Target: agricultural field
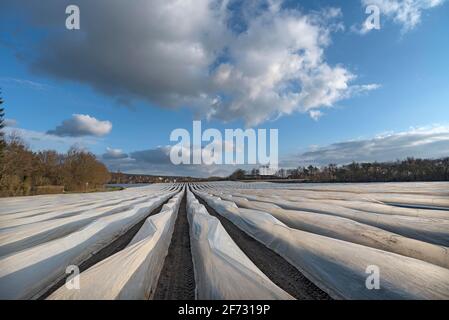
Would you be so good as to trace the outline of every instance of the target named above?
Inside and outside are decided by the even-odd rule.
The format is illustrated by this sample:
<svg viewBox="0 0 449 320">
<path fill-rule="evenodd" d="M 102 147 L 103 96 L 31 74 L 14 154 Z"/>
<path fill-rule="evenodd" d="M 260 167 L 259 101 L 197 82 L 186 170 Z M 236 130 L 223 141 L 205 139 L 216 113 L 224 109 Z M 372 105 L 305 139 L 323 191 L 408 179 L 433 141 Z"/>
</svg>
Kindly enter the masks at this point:
<svg viewBox="0 0 449 320">
<path fill-rule="evenodd" d="M 104 193 L 56 195 L 0 199 L 0 299 L 146 299 L 163 300 L 194 299 L 209 300 L 245 299 L 318 300 L 343 299 L 449 299 L 449 183 L 294 184 L 255 182 L 209 182 L 185 184 L 158 184 Z"/>
</svg>

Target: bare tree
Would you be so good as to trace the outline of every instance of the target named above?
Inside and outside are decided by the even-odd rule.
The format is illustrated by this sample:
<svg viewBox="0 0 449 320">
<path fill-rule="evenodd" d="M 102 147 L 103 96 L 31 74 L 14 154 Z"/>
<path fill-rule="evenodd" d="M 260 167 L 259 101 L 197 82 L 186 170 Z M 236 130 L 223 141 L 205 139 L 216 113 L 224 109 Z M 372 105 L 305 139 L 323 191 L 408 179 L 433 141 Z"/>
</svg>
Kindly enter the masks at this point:
<svg viewBox="0 0 449 320">
<path fill-rule="evenodd" d="M 4 155 L 4 151 L 6 146 L 5 138 L 5 134 L 3 130 L 5 126 L 4 119 L 5 114 L 5 110 L 3 106 L 4 101 L 3 100 L 0 95 L 0 167 L 2 164 L 3 159 Z M 1 90 L 0 93 L 1 95 Z M 0 169 L 1 170 L 1 166 Z M 1 175 L 1 171 L 0 172 Z"/>
</svg>

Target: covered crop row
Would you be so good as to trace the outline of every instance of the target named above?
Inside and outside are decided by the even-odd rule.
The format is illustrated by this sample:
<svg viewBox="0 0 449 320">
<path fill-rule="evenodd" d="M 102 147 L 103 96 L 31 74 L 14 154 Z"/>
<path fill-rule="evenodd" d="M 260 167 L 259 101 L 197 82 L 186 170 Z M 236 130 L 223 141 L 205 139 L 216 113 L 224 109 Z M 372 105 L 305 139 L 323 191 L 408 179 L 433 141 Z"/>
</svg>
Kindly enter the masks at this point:
<svg viewBox="0 0 449 320">
<path fill-rule="evenodd" d="M 278 187 L 268 191 L 265 183 L 262 188 L 248 189 L 246 185 L 239 189 L 239 184 L 224 183 L 222 184 L 203 184 L 195 186 L 196 193 L 218 212 L 253 237 L 278 253 L 294 265 L 318 286 L 335 298 L 352 299 L 449 299 L 449 287 L 448 249 L 413 237 L 406 237 L 385 228 L 359 221 L 359 216 L 370 215 L 381 221 L 386 217 L 402 219 L 405 227 L 409 221 L 412 227 L 423 227 L 427 225 L 416 223 L 417 218 L 367 212 L 354 210 L 349 217 L 338 214 L 344 207 L 326 207 L 326 212 L 318 211 L 309 203 L 305 211 L 303 201 L 294 202 L 298 207 L 291 208 L 291 203 L 282 197 L 291 197 L 293 192 L 302 197 L 301 191 L 282 190 Z M 446 240 L 449 229 L 444 219 L 429 219 L 428 238 Z M 366 271 L 368 266 L 377 266 L 380 271 L 381 286 L 379 290 L 369 290 L 366 285 L 367 275 Z M 312 203 L 319 208 L 320 203 Z"/>
<path fill-rule="evenodd" d="M 388 231 L 349 219 L 331 215 L 325 216 L 308 211 L 288 210 L 282 208 L 272 203 L 253 201 L 240 197 L 222 195 L 222 198 L 236 203 L 239 207 L 258 210 L 269 213 L 287 225 L 294 228 L 330 237 L 356 243 L 383 250 L 400 254 L 430 262 L 443 267 L 449 268 L 449 251 L 444 247 L 410 238 L 405 237 Z"/>
<path fill-rule="evenodd" d="M 159 184 L 106 193 L 58 195 L 2 199 L 0 207 L 0 299 L 267 299 L 449 299 L 449 183 L 313 184 L 221 181 L 189 184 Z M 80 268 L 79 289 L 66 286 L 66 267 L 75 266 Z"/>
<path fill-rule="evenodd" d="M 160 193 L 130 201 L 123 201 L 118 204 L 106 205 L 100 208 L 84 209 L 77 214 L 67 217 L 55 218 L 17 226 L 10 226 L 6 222 L 2 222 L 1 226 L 8 226 L 10 227 L 1 228 L 0 233 L 0 257 L 15 252 L 41 244 L 45 242 L 65 236 L 82 228 L 99 219 L 109 217 L 132 210 L 146 210 L 149 203 L 160 203 L 161 199 L 165 199 L 166 195 Z"/>
<path fill-rule="evenodd" d="M 0 242 L 0 248 L 7 249 L 7 254 L 0 258 L 0 299 L 22 299 L 37 298 L 66 276 L 65 272 L 67 267 L 71 265 L 78 266 L 124 234 L 143 219 L 178 192 L 170 191 L 152 187 L 144 187 L 136 193 L 150 195 L 142 199 L 135 200 L 113 209 L 107 205 L 109 195 L 116 201 L 115 194 L 111 193 L 103 193 L 105 208 L 100 208 L 82 210 L 79 214 L 66 218 L 53 219 L 5 229 Z M 35 197 L 36 201 L 41 201 L 41 197 Z M 59 207 L 55 206 L 53 210 L 57 211 Z M 65 196 L 60 197 L 65 200 Z M 168 186 L 163 185 L 164 189 Z"/>
<path fill-rule="evenodd" d="M 292 299 L 292 297 L 273 283 L 270 279 L 257 268 L 239 248 L 225 230 L 219 220 L 209 214 L 204 206 L 197 201 L 192 193 L 188 191 L 188 215 L 191 231 L 192 255 L 195 269 L 196 295 L 197 299 Z"/>
<path fill-rule="evenodd" d="M 170 242 L 180 203 L 184 192 L 180 192 L 161 208 L 161 212 L 148 218 L 142 227 L 126 248 L 113 255 L 90 268 L 80 275 L 80 290 L 71 290 L 64 286 L 52 294 L 48 299 L 149 299 L 153 296 Z"/>
</svg>

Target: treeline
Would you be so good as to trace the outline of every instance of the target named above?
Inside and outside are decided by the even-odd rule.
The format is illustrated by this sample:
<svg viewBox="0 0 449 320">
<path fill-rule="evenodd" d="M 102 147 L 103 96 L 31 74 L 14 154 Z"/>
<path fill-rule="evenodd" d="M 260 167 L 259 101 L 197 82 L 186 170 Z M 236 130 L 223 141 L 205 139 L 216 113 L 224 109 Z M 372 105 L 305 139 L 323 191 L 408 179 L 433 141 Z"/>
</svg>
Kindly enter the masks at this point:
<svg viewBox="0 0 449 320">
<path fill-rule="evenodd" d="M 322 167 L 313 166 L 301 167 L 294 169 L 281 169 L 277 172 L 276 177 L 282 179 L 297 179 L 309 182 L 402 182 L 425 181 L 449 181 L 449 157 L 439 159 L 422 159 L 408 158 L 402 161 L 388 162 L 359 163 L 355 162 L 347 165 L 338 166 L 334 164 Z M 237 170 L 228 178 L 232 180 L 241 180 L 258 178 L 259 179 L 267 179 L 262 176 L 260 176 L 257 169 L 253 169 L 250 173 L 242 170 Z M 271 179 L 274 177 L 266 177 Z"/>
<path fill-rule="evenodd" d="M 143 184 L 164 183 L 185 182 L 189 182 L 198 181 L 198 179 L 190 177 L 176 176 L 161 176 L 142 174 L 131 174 L 119 172 L 111 172 L 111 180 L 108 182 L 111 184 Z"/>
<path fill-rule="evenodd" d="M 73 147 L 66 153 L 62 154 L 52 151 L 46 151 L 34 152 L 28 148 L 24 142 L 16 134 L 6 138 L 3 130 L 5 111 L 3 107 L 3 101 L 0 97 L 0 196 L 19 196 L 52 193 L 71 192 L 85 192 L 98 190 L 104 188 L 104 184 L 109 181 L 110 175 L 105 165 L 98 161 L 93 154 L 81 149 Z"/>
<path fill-rule="evenodd" d="M 319 168 L 314 166 L 300 167 L 289 172 L 288 176 L 295 179 L 305 179 L 312 182 L 402 182 L 425 181 L 449 181 L 449 157 L 441 159 L 423 159 L 407 158 L 406 160 L 391 162 L 358 163 L 354 162 L 343 166 L 331 165 Z"/>
<path fill-rule="evenodd" d="M 105 165 L 98 161 L 92 153 L 73 147 L 67 153 L 61 154 L 54 151 L 46 151 L 34 152 L 28 149 L 26 145 L 18 137 L 13 137 L 6 141 L 0 166 L 0 196 L 18 196 L 53 193 L 70 192 L 89 192 L 103 189 L 105 184 L 109 181 L 110 175 Z"/>
<path fill-rule="evenodd" d="M 88 192 L 103 189 L 105 183 L 109 181 L 110 175 L 105 165 L 98 161 L 92 153 L 73 147 L 67 153 L 61 154 L 54 151 L 48 151 L 32 152 L 18 137 L 12 137 L 6 140 L 0 165 L 0 196 L 18 196 L 53 193 L 70 192 Z"/>
<path fill-rule="evenodd" d="M 4 152 L 6 145 L 3 129 L 5 125 L 4 120 L 5 112 L 3 106 L 3 101 L 1 97 L 0 98 L 0 164 L 2 160 L 4 155 Z M 1 90 L 0 92 L 1 94 Z"/>
</svg>

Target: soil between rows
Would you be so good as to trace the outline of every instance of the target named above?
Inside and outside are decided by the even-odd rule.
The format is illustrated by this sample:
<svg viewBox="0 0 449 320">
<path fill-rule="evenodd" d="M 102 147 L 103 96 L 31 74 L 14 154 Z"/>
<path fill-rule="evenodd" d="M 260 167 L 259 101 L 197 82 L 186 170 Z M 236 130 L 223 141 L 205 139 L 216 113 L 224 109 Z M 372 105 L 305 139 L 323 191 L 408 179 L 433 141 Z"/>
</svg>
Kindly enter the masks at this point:
<svg viewBox="0 0 449 320">
<path fill-rule="evenodd" d="M 276 284 L 297 299 L 304 300 L 327 300 L 331 299 L 328 295 L 317 287 L 303 275 L 297 269 L 276 253 L 248 235 L 228 220 L 220 215 L 202 199 L 197 197 L 200 202 L 204 205 L 210 214 L 218 218 L 227 232 L 240 248 L 256 266 Z M 191 252 L 189 226 L 186 209 L 186 194 L 184 194 L 179 210 L 167 256 L 164 263 L 153 298 L 155 300 L 195 300 L 195 285 L 194 270 Z M 124 234 L 82 263 L 79 267 L 81 273 L 99 262 L 124 249 L 140 229 L 149 216 L 159 213 L 163 205 L 162 204 L 143 219 L 132 227 Z M 44 299 L 65 284 L 66 276 L 39 297 L 39 299 Z"/>
<path fill-rule="evenodd" d="M 171 241 L 158 282 L 153 299 L 156 300 L 191 300 L 195 299 L 195 285 L 194 270 L 191 252 L 189 226 L 186 208 L 186 193 L 184 193 L 177 216 Z"/>
<path fill-rule="evenodd" d="M 198 195 L 197 198 L 200 203 L 204 205 L 209 213 L 219 219 L 225 229 L 237 245 L 260 270 L 274 283 L 298 300 L 331 300 L 330 296 L 319 288 L 312 282 L 308 279 L 292 265 L 278 254 L 270 249 L 241 230 L 230 221 L 219 214 L 202 199 Z"/>
<path fill-rule="evenodd" d="M 92 266 L 103 260 L 124 249 L 131 241 L 143 225 L 147 218 L 160 212 L 164 204 L 166 204 L 169 200 L 169 199 L 155 209 L 151 211 L 148 215 L 132 227 L 125 233 L 121 236 L 116 239 L 108 245 L 90 257 L 85 261 L 78 266 L 80 271 L 80 273 L 88 269 Z M 64 285 L 66 280 L 69 275 L 66 275 L 60 280 L 52 286 L 44 293 L 38 298 L 40 300 L 45 299 L 62 286 Z"/>
</svg>

